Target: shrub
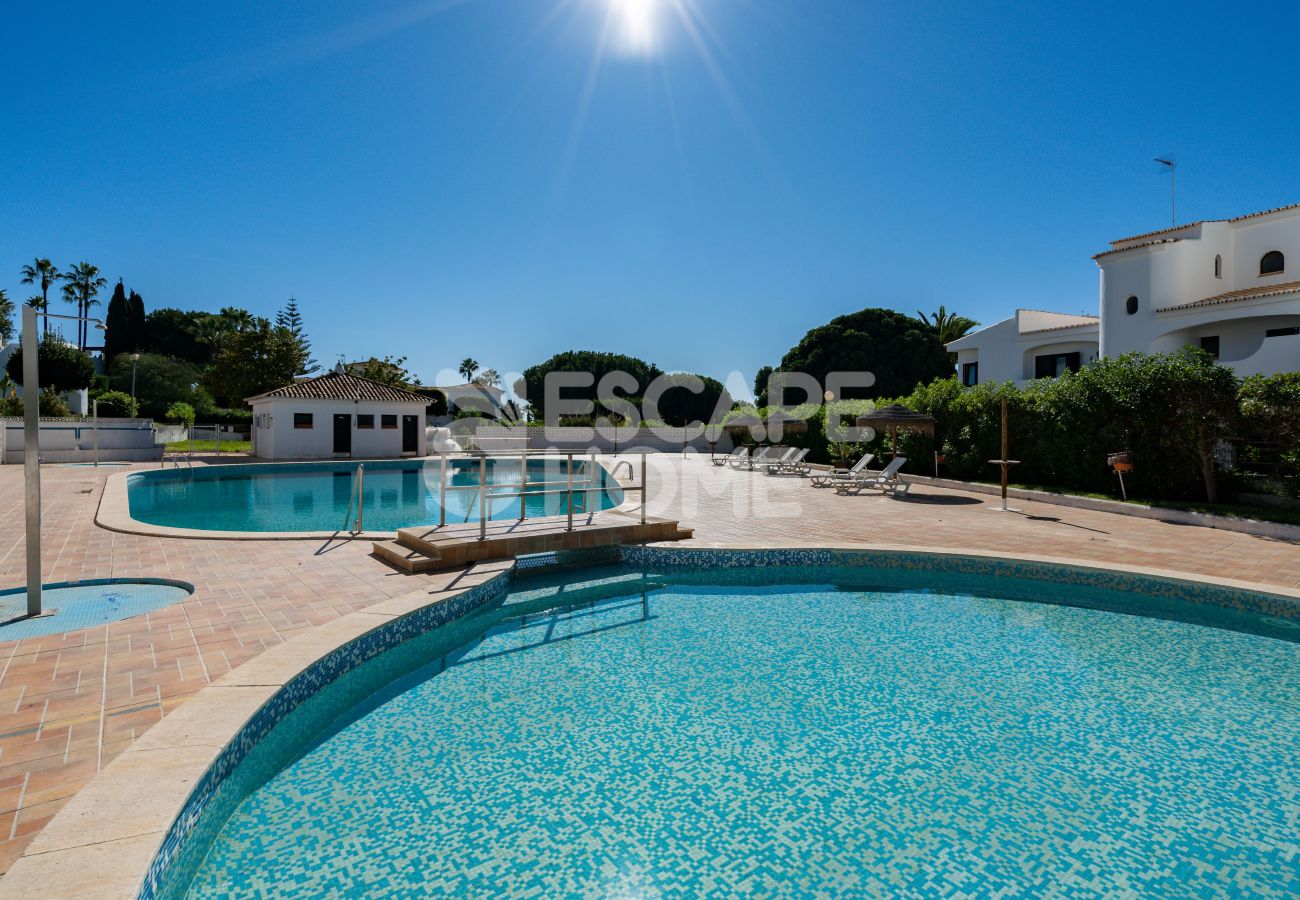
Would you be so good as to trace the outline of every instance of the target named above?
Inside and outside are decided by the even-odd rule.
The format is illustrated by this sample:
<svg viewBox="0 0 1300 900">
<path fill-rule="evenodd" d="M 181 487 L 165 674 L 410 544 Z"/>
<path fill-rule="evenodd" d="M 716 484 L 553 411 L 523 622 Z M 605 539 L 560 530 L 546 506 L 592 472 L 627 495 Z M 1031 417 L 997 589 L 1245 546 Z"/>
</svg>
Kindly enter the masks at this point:
<svg viewBox="0 0 1300 900">
<path fill-rule="evenodd" d="M 169 421 L 177 422 L 191 427 L 194 423 L 196 414 L 194 408 L 189 404 L 182 402 L 174 402 L 168 406 L 164 418 Z"/>
<path fill-rule="evenodd" d="M 1166 355 L 1133 354 L 1098 360 L 1075 373 L 1034 381 L 1020 389 L 1009 383 L 962 388 L 955 378 L 930 383 L 897 400 L 906 407 L 932 415 L 936 421 L 935 435 L 900 435 L 900 452 L 916 460 L 928 460 L 936 446 L 946 457 L 945 473 L 966 480 L 993 480 L 997 470 L 987 462 L 1001 456 L 1001 400 L 1007 399 L 1011 457 L 1022 462 L 1012 471 L 1017 481 L 1086 491 L 1113 492 L 1117 485 L 1105 458 L 1112 452 L 1131 450 L 1137 466 L 1131 484 L 1145 496 L 1168 499 L 1216 499 L 1219 485 L 1213 457 L 1218 443 L 1231 435 L 1238 415 L 1236 376 L 1202 351 L 1190 349 Z"/>
<path fill-rule="evenodd" d="M 98 403 L 99 416 L 107 417 L 128 418 L 135 416 L 136 412 L 135 404 L 130 395 L 119 391 L 107 391 L 94 398 Z"/>
<path fill-rule="evenodd" d="M 94 364 L 88 355 L 57 338 L 50 337 L 40 342 L 38 353 L 38 375 L 43 389 L 50 389 L 57 393 L 84 389 L 90 386 L 94 377 Z M 10 378 L 20 386 L 23 382 L 22 361 L 25 348 L 20 346 L 9 359 L 6 369 Z"/>
</svg>

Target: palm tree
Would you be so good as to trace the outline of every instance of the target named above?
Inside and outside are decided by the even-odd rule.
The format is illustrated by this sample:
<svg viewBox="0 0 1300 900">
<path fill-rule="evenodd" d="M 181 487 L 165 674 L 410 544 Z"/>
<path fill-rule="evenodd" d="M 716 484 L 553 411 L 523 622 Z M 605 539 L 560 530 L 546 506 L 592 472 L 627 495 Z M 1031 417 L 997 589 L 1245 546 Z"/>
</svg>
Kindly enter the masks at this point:
<svg viewBox="0 0 1300 900">
<path fill-rule="evenodd" d="M 0 347 L 9 343 L 14 339 L 15 325 L 13 319 L 13 315 L 15 311 L 15 305 L 7 296 L 4 290 L 0 288 Z"/>
<path fill-rule="evenodd" d="M 501 382 L 500 374 L 494 369 L 490 368 L 482 371 L 477 377 L 473 379 L 474 383 L 484 387 L 499 387 Z"/>
<path fill-rule="evenodd" d="M 465 378 L 467 382 L 472 381 L 476 372 L 480 369 L 480 364 L 472 358 L 465 358 L 460 365 L 458 371 Z"/>
<path fill-rule="evenodd" d="M 955 313 L 948 313 L 942 304 L 936 312 L 928 315 L 918 310 L 917 314 L 919 319 L 933 330 L 941 343 L 946 344 L 959 339 L 980 324 L 973 320 Z"/>
<path fill-rule="evenodd" d="M 75 265 L 61 276 L 66 283 L 63 290 L 65 300 L 76 304 L 79 317 L 88 314 L 90 307 L 99 302 L 93 299 L 100 289 L 107 285 L 106 279 L 100 276 L 98 267 L 83 261 Z M 85 351 L 88 334 L 87 322 L 79 321 L 77 331 L 79 348 Z"/>
<path fill-rule="evenodd" d="M 35 258 L 33 265 L 24 265 L 20 271 L 22 284 L 32 284 L 39 283 L 41 291 L 40 304 L 32 302 L 38 298 L 29 299 L 28 304 L 41 311 L 48 311 L 48 290 L 52 283 L 62 277 L 49 258 Z M 48 336 L 50 326 L 48 318 L 44 321 L 44 334 Z"/>
</svg>

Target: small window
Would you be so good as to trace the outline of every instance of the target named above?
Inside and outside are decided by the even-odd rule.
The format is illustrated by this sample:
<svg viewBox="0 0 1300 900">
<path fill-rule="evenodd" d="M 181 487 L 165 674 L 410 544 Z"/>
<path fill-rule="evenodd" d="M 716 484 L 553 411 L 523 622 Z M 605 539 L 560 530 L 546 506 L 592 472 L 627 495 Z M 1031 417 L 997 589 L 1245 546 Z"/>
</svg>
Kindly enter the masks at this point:
<svg viewBox="0 0 1300 900">
<path fill-rule="evenodd" d="M 1265 333 L 1265 337 L 1279 337 L 1295 335 L 1300 335 L 1300 326 L 1292 326 L 1288 327 L 1284 327 L 1271 329 L 1267 329 Z"/>
<path fill-rule="evenodd" d="M 1041 378 L 1056 377 L 1067 372 L 1077 372 L 1081 365 L 1081 353 L 1075 351 L 1074 353 L 1042 355 L 1035 358 L 1035 378 Z"/>
<path fill-rule="evenodd" d="M 359 429 L 374 429 L 375 425 L 375 418 L 373 414 L 358 414 L 356 427 Z"/>
<path fill-rule="evenodd" d="M 1204 336 L 1200 338 L 1200 345 L 1201 349 L 1207 352 L 1218 360 L 1220 353 L 1220 337 L 1216 335 L 1214 336 Z"/>
<path fill-rule="evenodd" d="M 1127 314 L 1132 315 L 1138 311 L 1139 305 L 1139 299 L 1135 296 L 1130 296 L 1126 301 L 1126 310 Z"/>
<path fill-rule="evenodd" d="M 1221 255 L 1216 255 L 1214 263 L 1214 275 L 1216 279 L 1222 279 L 1222 259 Z"/>
<path fill-rule="evenodd" d="M 293 413 L 293 427 L 296 429 L 313 429 L 313 414 L 309 413 Z"/>
<path fill-rule="evenodd" d="M 967 387 L 971 387 L 978 384 L 978 362 L 962 364 L 961 371 L 962 384 Z"/>
<path fill-rule="evenodd" d="M 381 419 L 382 429 L 397 429 L 397 415 L 382 415 Z"/>
<path fill-rule="evenodd" d="M 1285 257 L 1280 251 L 1270 251 L 1261 258 L 1260 265 L 1260 276 L 1283 273 L 1285 265 Z"/>
</svg>

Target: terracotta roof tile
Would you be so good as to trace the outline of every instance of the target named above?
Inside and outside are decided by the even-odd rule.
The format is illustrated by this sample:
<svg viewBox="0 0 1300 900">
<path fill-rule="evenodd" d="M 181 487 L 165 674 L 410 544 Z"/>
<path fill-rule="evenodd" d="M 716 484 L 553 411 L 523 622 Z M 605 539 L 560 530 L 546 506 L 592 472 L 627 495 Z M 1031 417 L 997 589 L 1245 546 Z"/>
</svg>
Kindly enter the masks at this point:
<svg viewBox="0 0 1300 900">
<path fill-rule="evenodd" d="M 350 374 L 332 371 L 323 375 L 293 383 L 253 397 L 247 398 L 248 402 L 265 398 L 313 399 L 332 400 L 428 403 L 428 398 L 416 393 Z"/>
<path fill-rule="evenodd" d="M 1208 221 L 1213 222 L 1217 221 L 1238 222 L 1289 210 L 1300 208 L 1300 203 L 1295 203 L 1226 219 L 1199 220 L 1183 224 L 1131 236 L 1111 241 L 1112 248 L 1119 244 L 1139 240 L 1186 229 L 1203 224 Z"/>
<path fill-rule="evenodd" d="M 1254 299 L 1300 292 L 1300 281 L 1279 284 L 1263 285 L 1252 288 L 1229 292 L 1186 303 L 1158 308 L 1157 312 L 1186 309 L 1235 302 L 1241 300 Z"/>
<path fill-rule="evenodd" d="M 1300 208 L 1300 203 L 1296 203 L 1235 217 L 1226 221 L 1235 222 L 1272 214 L 1278 212 Z"/>
<path fill-rule="evenodd" d="M 1112 249 L 1095 255 L 1091 258 L 1095 260 L 1114 254 L 1131 250 L 1155 245 L 1176 243 L 1182 240 L 1181 238 L 1167 238 L 1163 239 L 1151 240 L 1125 247 Z"/>
<path fill-rule="evenodd" d="M 1099 325 L 1101 319 L 1094 317 L 1089 317 L 1089 321 L 1080 322 L 1046 328 L 1032 329 L 1020 332 L 1021 335 L 1036 334 L 1053 331 L 1057 331 L 1088 327 L 1095 327 Z"/>
</svg>

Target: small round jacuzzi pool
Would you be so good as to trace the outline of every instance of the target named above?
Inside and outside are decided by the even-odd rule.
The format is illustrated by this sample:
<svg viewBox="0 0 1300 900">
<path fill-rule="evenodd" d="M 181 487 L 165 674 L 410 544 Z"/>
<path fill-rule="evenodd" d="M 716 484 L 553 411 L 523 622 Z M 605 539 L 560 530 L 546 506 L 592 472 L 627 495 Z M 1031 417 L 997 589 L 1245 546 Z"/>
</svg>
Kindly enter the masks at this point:
<svg viewBox="0 0 1300 900">
<path fill-rule="evenodd" d="M 1300 817 L 1300 633 L 1293 599 L 1110 573 L 954 557 L 790 551 L 752 555 L 628 548 L 623 563 L 523 576 L 460 618 L 406 640 L 316 685 L 214 782 L 184 841 L 178 825 L 145 893 L 194 897 L 317 896 L 505 896 L 1294 895 L 1300 888 L 1296 824 Z"/>
<path fill-rule="evenodd" d="M 44 585 L 42 591 L 42 606 L 47 614 L 34 618 L 23 618 L 27 609 L 26 588 L 16 588 L 0 592 L 0 642 L 57 634 L 108 624 L 153 611 L 186 600 L 194 591 L 193 584 L 165 579 L 125 579 L 100 579 Z"/>
</svg>

